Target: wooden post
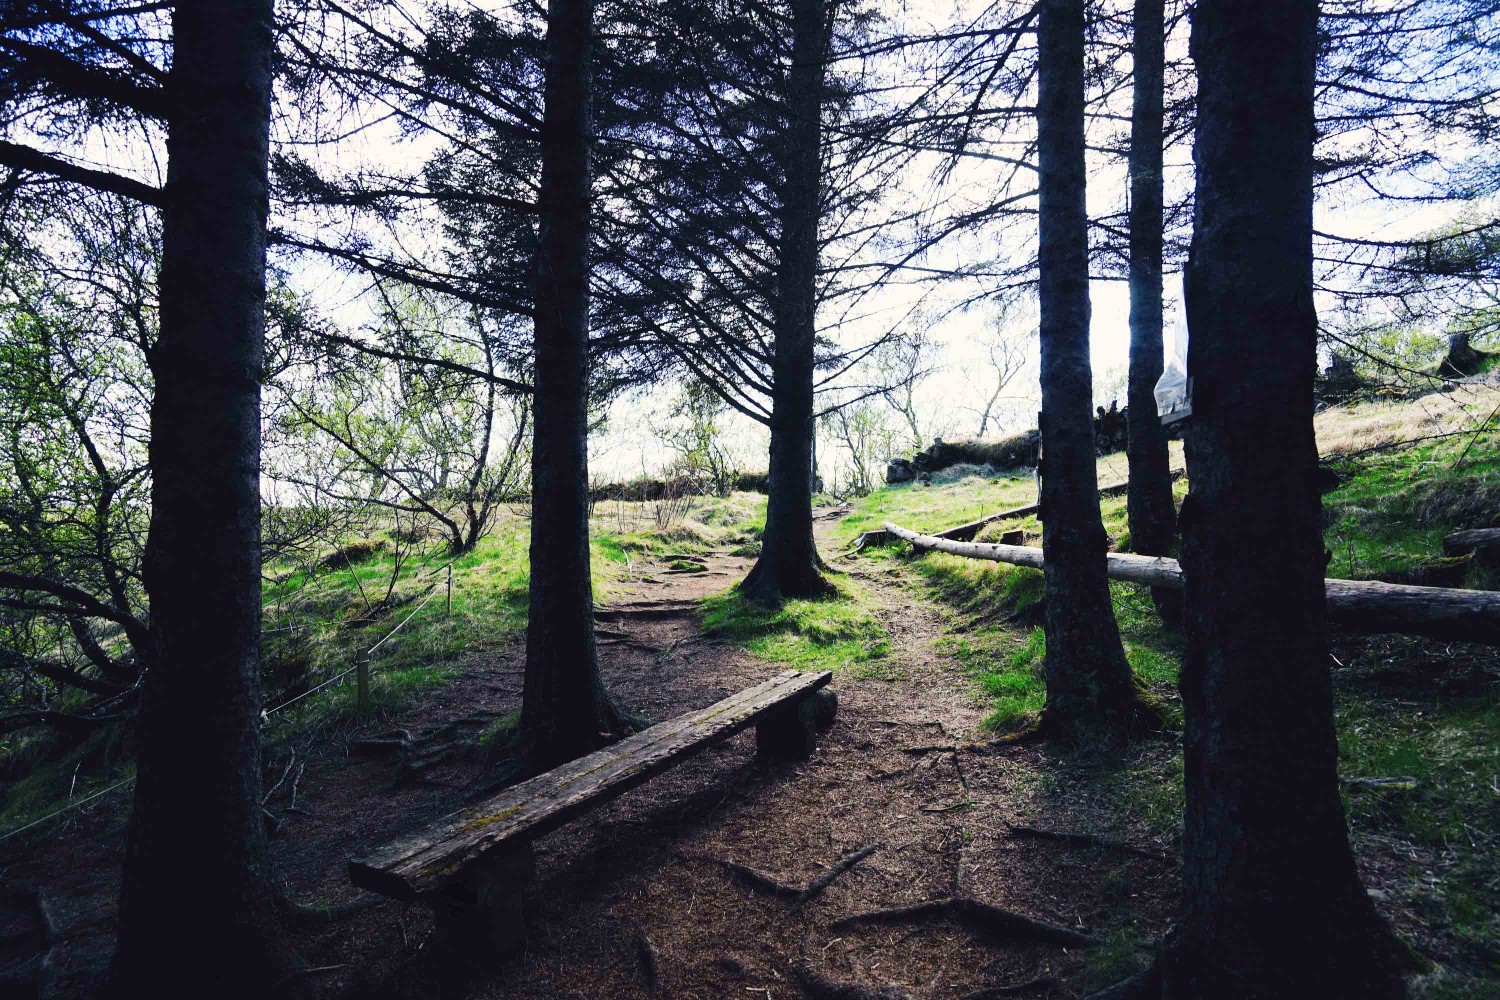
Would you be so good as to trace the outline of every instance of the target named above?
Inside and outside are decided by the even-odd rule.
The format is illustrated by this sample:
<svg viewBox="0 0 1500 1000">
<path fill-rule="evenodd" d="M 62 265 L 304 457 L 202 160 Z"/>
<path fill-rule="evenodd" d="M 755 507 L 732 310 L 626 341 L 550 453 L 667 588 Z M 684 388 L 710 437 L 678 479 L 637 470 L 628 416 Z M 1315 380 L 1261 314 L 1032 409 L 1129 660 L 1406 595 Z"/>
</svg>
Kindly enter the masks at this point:
<svg viewBox="0 0 1500 1000">
<path fill-rule="evenodd" d="M 767 713 L 757 725 L 757 747 L 760 754 L 769 760 L 800 760 L 809 757 L 815 749 L 815 727 L 817 719 L 817 703 L 813 697 L 800 697 Z"/>
<path fill-rule="evenodd" d="M 370 707 L 369 670 L 369 661 L 363 654 L 356 657 L 357 695 L 357 707 L 362 712 L 368 711 Z"/>
<path fill-rule="evenodd" d="M 433 912 L 435 928 L 444 946 L 454 948 L 471 959 L 514 954 L 525 942 L 523 891 L 535 875 L 535 854 L 530 841 L 496 850 L 475 863 L 460 882 L 421 897 Z"/>
</svg>

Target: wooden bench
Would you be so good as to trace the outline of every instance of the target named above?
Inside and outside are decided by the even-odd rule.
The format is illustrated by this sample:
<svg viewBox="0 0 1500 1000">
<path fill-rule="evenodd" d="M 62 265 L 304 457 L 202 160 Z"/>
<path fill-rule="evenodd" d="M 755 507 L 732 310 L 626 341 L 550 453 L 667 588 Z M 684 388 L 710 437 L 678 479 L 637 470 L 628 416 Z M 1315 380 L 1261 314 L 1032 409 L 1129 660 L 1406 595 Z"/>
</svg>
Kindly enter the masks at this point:
<svg viewBox="0 0 1500 1000">
<path fill-rule="evenodd" d="M 777 760 L 804 758 L 813 752 L 815 728 L 831 722 L 836 699 L 823 689 L 832 674 L 788 671 L 702 710 L 657 725 L 507 789 L 485 801 L 447 815 L 426 828 L 393 841 L 368 856 L 349 862 L 350 878 L 355 885 L 398 900 L 424 902 L 432 908 L 439 934 L 489 953 L 510 951 L 523 939 L 521 892 L 534 873 L 533 840 L 701 751 L 755 724 L 760 755 Z"/>
</svg>

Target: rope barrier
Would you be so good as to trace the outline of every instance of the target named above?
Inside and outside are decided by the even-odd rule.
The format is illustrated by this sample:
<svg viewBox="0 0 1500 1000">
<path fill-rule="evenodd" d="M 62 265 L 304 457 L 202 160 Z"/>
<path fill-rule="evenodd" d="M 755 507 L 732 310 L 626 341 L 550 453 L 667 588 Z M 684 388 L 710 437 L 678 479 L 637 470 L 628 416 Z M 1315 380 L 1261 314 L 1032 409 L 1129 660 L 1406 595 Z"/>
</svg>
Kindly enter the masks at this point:
<svg viewBox="0 0 1500 1000">
<path fill-rule="evenodd" d="M 133 782 L 136 779 L 132 776 L 106 788 L 19 827 L 0 836 L 0 843 L 42 824 L 58 816 L 81 807 L 91 801 Z"/>
<path fill-rule="evenodd" d="M 416 616 L 437 594 L 437 590 L 441 583 L 446 582 L 449 588 L 450 601 L 449 610 L 451 614 L 451 574 L 446 581 L 435 582 L 428 587 L 426 595 L 416 607 L 373 646 L 356 656 L 354 665 L 329 678 L 312 688 L 293 697 L 270 709 L 263 709 L 261 713 L 262 724 L 269 722 L 270 718 L 304 698 L 324 689 L 360 668 L 364 659 L 372 654 L 389 640 Z M 80 808 L 88 803 L 134 782 L 133 775 L 77 801 L 71 803 L 13 830 L 0 834 L 0 844 L 6 841 L 55 818 Z M 454 559 L 444 565 L 417 579 L 423 579 L 452 566 Z"/>
</svg>

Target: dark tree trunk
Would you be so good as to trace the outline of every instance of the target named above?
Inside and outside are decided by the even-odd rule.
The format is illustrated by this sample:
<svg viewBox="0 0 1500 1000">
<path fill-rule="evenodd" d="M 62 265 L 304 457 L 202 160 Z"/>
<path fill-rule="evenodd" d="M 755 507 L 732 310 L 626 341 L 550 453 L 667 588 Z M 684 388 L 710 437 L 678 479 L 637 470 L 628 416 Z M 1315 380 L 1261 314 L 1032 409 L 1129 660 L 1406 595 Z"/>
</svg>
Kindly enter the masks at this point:
<svg viewBox="0 0 1500 1000">
<path fill-rule="evenodd" d="M 1111 740 L 1125 735 L 1137 706 L 1136 690 L 1115 623 L 1106 572 L 1107 541 L 1098 501 L 1089 346 L 1090 307 L 1085 193 L 1083 0 L 1042 0 L 1038 29 L 1040 213 L 1039 219 L 1042 479 L 1039 499 L 1044 525 L 1047 699 L 1042 725 L 1062 740 Z"/>
<path fill-rule="evenodd" d="M 535 277 L 535 353 L 529 615 L 520 743 L 527 770 L 544 770 L 597 748 L 627 727 L 601 683 L 594 640 L 588 513 L 587 432 L 591 100 L 592 0 L 551 0 L 548 7 L 540 209 L 541 227 Z"/>
<path fill-rule="evenodd" d="M 143 571 L 150 602 L 150 640 L 139 722 L 138 775 L 126 853 L 112 991 L 115 996 L 180 995 L 261 996 L 296 964 L 280 932 L 267 864 L 260 794 L 260 414 L 272 33 L 271 0 L 239 0 L 218 5 L 178 4 L 173 14 L 173 59 L 169 81 L 168 177 L 163 214 L 159 341 L 148 353 L 156 387 L 151 414 L 152 510 Z"/>
<path fill-rule="evenodd" d="M 823 0 L 792 0 L 792 61 L 787 80 L 787 128 L 783 146 L 774 356 L 767 513 L 760 558 L 740 587 L 754 601 L 778 606 L 783 598 L 821 596 L 834 590 L 821 573 L 822 564 L 813 541 L 812 495 L 814 412 L 814 360 L 818 250 L 817 240 L 821 182 L 821 101 L 825 69 L 826 15 Z"/>
<path fill-rule="evenodd" d="M 1170 555 L 1176 529 L 1167 436 L 1158 416 L 1153 390 L 1163 371 L 1162 293 L 1163 247 L 1163 174 L 1164 0 L 1135 0 L 1133 24 L 1133 104 L 1129 163 L 1130 185 L 1130 251 L 1129 274 L 1130 308 L 1130 351 L 1128 385 L 1128 515 L 1132 551 L 1148 555 Z M 1163 620 L 1175 626 L 1180 620 L 1181 600 L 1177 593 L 1157 588 L 1151 593 Z"/>
<path fill-rule="evenodd" d="M 1184 915 L 1162 967 L 1167 995 L 1236 998 L 1398 996 L 1401 987 L 1391 970 L 1395 947 L 1360 883 L 1349 846 L 1336 777 L 1336 747 L 1327 645 L 1313 390 L 1317 350 L 1312 261 L 1314 78 L 1318 8 L 1315 0 L 1199 0 L 1191 44 L 1199 75 L 1196 216 L 1186 291 L 1195 410 L 1186 427 L 1190 494 L 1181 519 L 1188 647 L 1181 679 L 1185 724 Z"/>
</svg>

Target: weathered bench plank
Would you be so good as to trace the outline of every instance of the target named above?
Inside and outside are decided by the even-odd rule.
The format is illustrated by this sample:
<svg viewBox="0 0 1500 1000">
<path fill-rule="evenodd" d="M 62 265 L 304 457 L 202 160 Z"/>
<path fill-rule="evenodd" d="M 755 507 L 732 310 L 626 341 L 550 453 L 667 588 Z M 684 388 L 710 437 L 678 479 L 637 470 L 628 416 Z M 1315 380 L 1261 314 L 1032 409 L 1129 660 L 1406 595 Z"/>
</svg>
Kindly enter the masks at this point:
<svg viewBox="0 0 1500 1000">
<path fill-rule="evenodd" d="M 481 859 L 490 852 L 508 850 L 507 841 L 519 845 L 559 827 L 600 802 L 620 794 L 703 749 L 755 724 L 806 718 L 811 696 L 831 680 L 831 672 L 809 673 L 789 671 L 704 709 L 660 724 L 510 788 L 485 802 L 457 811 L 418 832 L 393 841 L 368 856 L 348 863 L 352 883 L 396 899 L 413 901 L 436 892 L 481 865 Z M 762 748 L 795 746 L 797 739 L 762 738 Z"/>
</svg>

